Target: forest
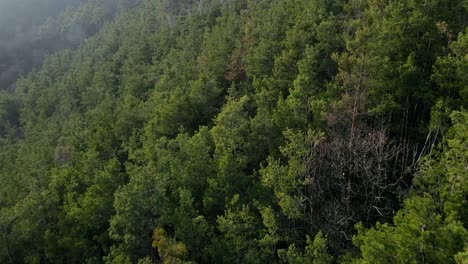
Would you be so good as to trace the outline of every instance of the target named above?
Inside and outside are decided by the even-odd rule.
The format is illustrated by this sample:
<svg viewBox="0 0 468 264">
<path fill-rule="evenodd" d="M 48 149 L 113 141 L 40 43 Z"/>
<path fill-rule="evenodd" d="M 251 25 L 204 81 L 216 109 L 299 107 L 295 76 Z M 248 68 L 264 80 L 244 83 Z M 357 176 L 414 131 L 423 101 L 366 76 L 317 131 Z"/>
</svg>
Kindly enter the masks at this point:
<svg viewBox="0 0 468 264">
<path fill-rule="evenodd" d="M 0 0 L 0 263 L 135 263 L 140 264 L 251 263 L 328 264 L 421 263 L 468 264 L 468 1 L 464 0 L 25 0 Z"/>
</svg>

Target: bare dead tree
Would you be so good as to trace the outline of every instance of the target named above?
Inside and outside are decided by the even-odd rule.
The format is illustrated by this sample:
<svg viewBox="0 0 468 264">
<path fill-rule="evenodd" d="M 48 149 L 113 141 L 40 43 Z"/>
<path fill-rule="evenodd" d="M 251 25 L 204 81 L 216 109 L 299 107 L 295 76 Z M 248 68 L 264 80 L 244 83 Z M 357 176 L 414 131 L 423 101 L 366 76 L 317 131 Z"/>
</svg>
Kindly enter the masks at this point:
<svg viewBox="0 0 468 264">
<path fill-rule="evenodd" d="M 406 143 L 393 140 L 388 137 L 386 122 L 382 121 L 376 124 L 371 124 L 353 110 L 349 112 L 338 112 L 329 114 L 328 120 L 327 139 L 315 144 L 311 144 L 309 156 L 305 158 L 306 169 L 303 176 L 304 182 L 309 183 L 303 189 L 305 200 L 304 212 L 308 233 L 313 234 L 320 229 L 328 234 L 331 246 L 335 248 L 341 248 L 350 242 L 355 224 L 361 221 L 367 224 L 390 219 L 398 205 L 398 197 L 396 197 L 402 178 L 410 173 L 414 162 L 406 159 L 408 152 L 414 151 Z M 405 163 L 401 166 L 394 166 L 395 163 Z"/>
</svg>

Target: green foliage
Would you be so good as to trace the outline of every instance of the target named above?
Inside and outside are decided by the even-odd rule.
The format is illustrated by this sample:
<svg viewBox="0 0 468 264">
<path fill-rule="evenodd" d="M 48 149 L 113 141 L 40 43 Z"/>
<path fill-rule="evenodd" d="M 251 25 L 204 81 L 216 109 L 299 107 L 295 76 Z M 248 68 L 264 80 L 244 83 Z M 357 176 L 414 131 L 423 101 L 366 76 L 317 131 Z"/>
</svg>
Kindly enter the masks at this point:
<svg viewBox="0 0 468 264">
<path fill-rule="evenodd" d="M 319 231 L 313 240 L 307 235 L 307 244 L 305 248 L 305 252 L 301 253 L 296 247 L 295 244 L 290 245 L 287 250 L 279 250 L 278 254 L 282 262 L 292 264 L 308 263 L 311 264 L 322 264 L 333 263 L 333 258 L 327 251 L 327 240 L 323 233 Z"/>
<path fill-rule="evenodd" d="M 218 228 L 222 235 L 216 242 L 220 244 L 214 246 L 214 254 L 222 263 L 260 263 L 264 262 L 263 256 L 258 251 L 256 238 L 259 225 L 257 217 L 249 206 L 239 204 L 240 196 L 236 195 L 230 203 L 228 208 L 223 216 L 220 216 L 217 220 Z"/>
<path fill-rule="evenodd" d="M 4 91 L 0 91 L 0 137 L 4 137 L 12 134 L 19 125 L 19 102 L 15 96 L 9 93 Z"/>
<path fill-rule="evenodd" d="M 454 112 L 451 116 L 454 124 L 445 149 L 433 160 L 428 160 L 420 173 L 415 179 L 418 191 L 405 201 L 403 209 L 397 212 L 393 220 L 393 225 L 377 223 L 375 228 L 367 229 L 361 224 L 357 225 L 358 234 L 353 239 L 354 243 L 360 248 L 363 257 L 355 261 L 359 263 L 392 263 L 396 262 L 415 263 L 451 263 L 463 261 L 463 251 L 467 244 L 468 233 L 466 229 L 466 199 L 462 198 L 467 194 L 466 169 L 468 154 L 466 144 L 468 114 L 464 112 Z"/>
<path fill-rule="evenodd" d="M 6 0 L 0 3 L 0 186 L 0 263 L 335 263 L 339 261 L 361 263 L 466 263 L 467 178 L 467 64 L 466 0 L 399 1 L 373 0 L 346 1 L 306 0 L 78 0 L 56 1 Z"/>
<path fill-rule="evenodd" d="M 187 249 L 183 243 L 177 242 L 167 237 L 166 232 L 161 228 L 157 228 L 154 232 L 154 239 L 152 244 L 154 248 L 157 248 L 159 254 L 162 259 L 164 264 L 175 263 L 188 263 L 181 260 L 186 257 L 187 253 Z"/>
<path fill-rule="evenodd" d="M 441 215 L 437 213 L 436 202 L 427 196 L 408 199 L 405 203 L 405 207 L 395 216 L 394 221 L 395 227 L 385 224 L 378 224 L 375 229 L 367 231 L 360 225 L 357 226 L 358 234 L 354 240 L 361 250 L 363 259 L 356 261 L 360 263 L 392 263 L 397 262 L 420 263 L 427 261 L 437 263 L 443 263 L 453 262 L 453 257 L 457 252 L 463 248 L 464 240 L 466 237 L 466 231 L 460 222 L 448 222 L 444 221 Z"/>
</svg>

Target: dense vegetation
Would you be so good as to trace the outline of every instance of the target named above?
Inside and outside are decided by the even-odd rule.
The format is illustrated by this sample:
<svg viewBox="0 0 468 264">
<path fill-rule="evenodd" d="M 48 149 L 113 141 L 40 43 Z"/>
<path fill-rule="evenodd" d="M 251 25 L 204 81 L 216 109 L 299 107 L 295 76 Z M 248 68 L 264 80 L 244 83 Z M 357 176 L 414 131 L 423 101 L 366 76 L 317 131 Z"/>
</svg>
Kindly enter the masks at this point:
<svg viewBox="0 0 468 264">
<path fill-rule="evenodd" d="M 35 14 L 30 0 L 0 2 L 0 24 L 23 23 L 26 33 L 11 37 L 11 32 L 0 30 L 0 161 L 0 263 L 395 263 L 468 263 L 468 54 L 468 3 L 463 0 L 201 0 L 43 1 L 55 7 Z M 24 9 L 27 2 L 33 15 L 19 21 L 3 20 L 4 7 Z"/>
</svg>

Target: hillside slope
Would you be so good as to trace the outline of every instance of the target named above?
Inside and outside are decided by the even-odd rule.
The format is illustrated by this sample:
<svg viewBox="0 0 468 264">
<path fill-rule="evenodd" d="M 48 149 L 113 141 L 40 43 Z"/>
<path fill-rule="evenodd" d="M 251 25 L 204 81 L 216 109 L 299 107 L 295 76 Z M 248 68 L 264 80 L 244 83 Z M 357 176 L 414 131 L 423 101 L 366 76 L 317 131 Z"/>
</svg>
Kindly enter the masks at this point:
<svg viewBox="0 0 468 264">
<path fill-rule="evenodd" d="M 468 41 L 466 1 L 459 0 L 437 0 L 427 1 L 223 0 L 201 1 L 142 0 L 118 2 L 120 9 L 112 20 L 104 13 L 94 12 L 95 31 L 77 47 L 48 55 L 39 69 L 17 80 L 14 93 L 0 92 L 0 263 L 391 263 L 464 263 L 467 259 L 467 167 Z M 81 13 L 88 23 L 89 10 Z M 59 22 L 49 20 L 52 29 Z"/>
</svg>

